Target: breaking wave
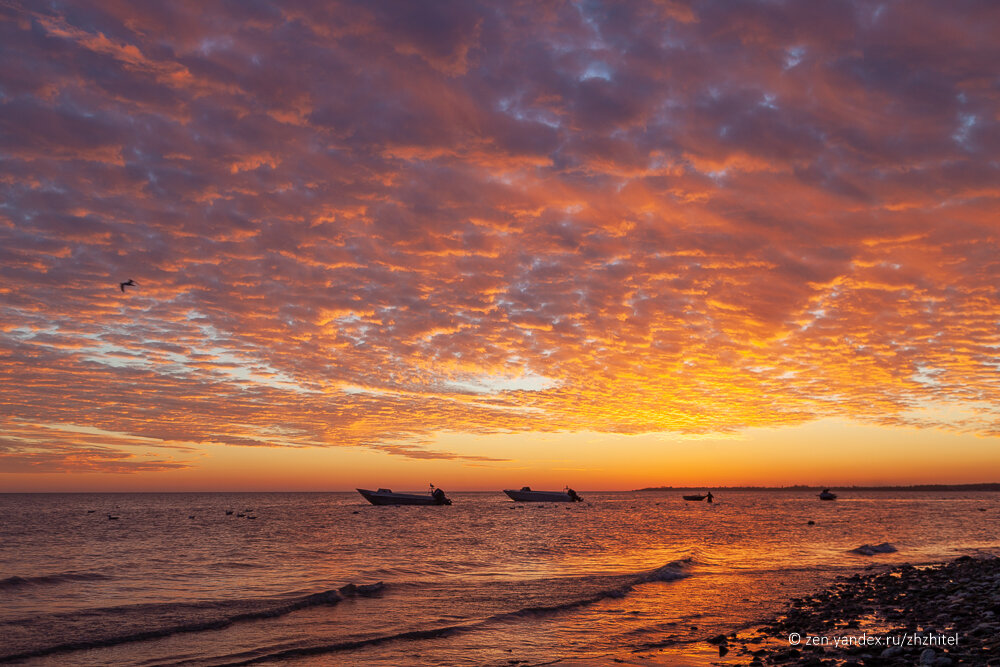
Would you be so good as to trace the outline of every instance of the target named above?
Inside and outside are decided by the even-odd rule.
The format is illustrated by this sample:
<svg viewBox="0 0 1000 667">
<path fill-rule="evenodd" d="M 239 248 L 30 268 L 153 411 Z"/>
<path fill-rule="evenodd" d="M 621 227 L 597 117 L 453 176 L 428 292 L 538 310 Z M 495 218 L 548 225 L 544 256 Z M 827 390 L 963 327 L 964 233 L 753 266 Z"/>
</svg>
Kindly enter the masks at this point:
<svg viewBox="0 0 1000 667">
<path fill-rule="evenodd" d="M 634 574 L 616 575 L 606 578 L 610 581 L 616 581 L 617 585 L 613 585 L 583 597 L 555 604 L 527 607 L 493 615 L 478 621 L 390 634 L 358 640 L 337 642 L 320 645 L 288 649 L 233 662 L 225 663 L 226 667 L 236 667 L 264 662 L 279 661 L 311 656 L 348 651 L 398 641 L 411 641 L 433 639 L 476 630 L 493 623 L 558 613 L 593 604 L 605 599 L 622 598 L 640 584 L 655 582 L 666 582 L 690 576 L 691 558 L 672 562 L 658 568 Z"/>
<path fill-rule="evenodd" d="M 311 607 L 335 604 L 347 598 L 370 597 L 382 591 L 385 586 L 380 582 L 361 586 L 352 584 L 336 589 L 301 596 L 275 600 L 249 599 L 200 603 L 136 605 L 92 610 L 89 615 L 106 615 L 110 618 L 123 616 L 149 619 L 151 625 L 158 618 L 176 618 L 180 616 L 191 619 L 185 622 L 155 626 L 149 629 L 55 644 L 7 654 L 0 654 L 0 661 L 24 660 L 64 652 L 113 646 L 127 643 L 161 638 L 184 633 L 223 629 L 236 623 L 277 617 Z M 0 635 L 4 631 L 0 625 Z"/>
<path fill-rule="evenodd" d="M 189 633 L 224 629 L 236 623 L 272 618 L 312 607 L 337 604 L 344 599 L 379 595 L 386 587 L 381 582 L 362 586 L 352 585 L 310 594 L 271 599 L 224 600 L 198 603 L 145 604 L 93 609 L 87 613 L 88 618 L 107 617 L 106 627 L 115 629 L 102 636 L 91 633 L 41 646 L 7 647 L 11 652 L 0 655 L 0 661 L 16 661 L 73 651 L 107 647 Z M 692 561 L 688 559 L 672 562 L 657 568 L 636 573 L 577 577 L 574 586 L 567 579 L 537 582 L 551 588 L 553 595 L 541 603 L 441 627 L 421 628 L 360 639 L 329 642 L 321 645 L 296 647 L 254 656 L 230 656 L 233 666 L 346 651 L 396 641 L 426 640 L 474 630 L 493 623 L 558 613 L 593 604 L 605 599 L 622 598 L 639 585 L 654 582 L 667 582 L 688 576 Z M 583 587 L 575 597 L 559 599 L 565 591 Z M 0 635 L 5 626 L 34 618 L 0 624 Z M 129 623 L 120 624 L 122 618 L 130 619 Z M 403 591 L 409 587 L 405 584 L 399 584 Z M 59 617 L 48 620 L 59 622 Z"/>
</svg>

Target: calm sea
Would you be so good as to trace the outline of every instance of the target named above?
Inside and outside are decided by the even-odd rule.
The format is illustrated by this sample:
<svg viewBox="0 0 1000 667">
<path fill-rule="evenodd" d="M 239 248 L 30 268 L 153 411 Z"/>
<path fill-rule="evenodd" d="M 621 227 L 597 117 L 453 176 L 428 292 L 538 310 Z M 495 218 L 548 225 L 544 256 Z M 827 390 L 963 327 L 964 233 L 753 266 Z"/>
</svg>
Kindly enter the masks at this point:
<svg viewBox="0 0 1000 667">
<path fill-rule="evenodd" d="M 449 493 L 455 504 L 442 507 L 375 507 L 355 493 L 155 494 L 0 494 L 0 659 L 47 665 L 224 665 L 228 664 L 501 665 L 603 660 L 637 651 L 678 651 L 768 616 L 786 600 L 875 563 L 928 562 L 979 552 L 1000 553 L 1000 495 L 984 493 L 841 492 L 838 501 L 820 502 L 814 492 L 718 492 L 715 504 L 684 502 L 678 492 L 584 493 L 583 504 L 517 504 L 498 493 Z M 859 545 L 890 542 L 898 551 L 868 556 L 851 552 Z"/>
</svg>

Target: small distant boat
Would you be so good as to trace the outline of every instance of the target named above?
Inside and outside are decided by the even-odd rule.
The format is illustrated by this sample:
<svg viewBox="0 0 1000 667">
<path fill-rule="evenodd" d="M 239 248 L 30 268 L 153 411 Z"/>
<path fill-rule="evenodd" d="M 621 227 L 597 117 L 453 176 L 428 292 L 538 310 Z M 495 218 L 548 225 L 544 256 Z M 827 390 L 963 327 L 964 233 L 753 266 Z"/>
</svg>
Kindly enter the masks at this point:
<svg viewBox="0 0 1000 667">
<path fill-rule="evenodd" d="M 710 492 L 706 494 L 683 495 L 682 497 L 686 501 L 699 501 L 706 500 L 706 498 L 709 503 L 713 502 L 714 496 Z"/>
<path fill-rule="evenodd" d="M 451 505 L 452 501 L 446 497 L 445 492 L 432 486 L 432 490 L 428 495 L 417 494 L 395 493 L 391 489 L 381 488 L 375 491 L 357 488 L 358 492 L 373 505 Z"/>
<path fill-rule="evenodd" d="M 829 489 L 824 489 L 819 495 L 820 500 L 835 500 L 837 497 L 837 495 L 831 492 Z"/>
<path fill-rule="evenodd" d="M 560 492 L 550 491 L 533 491 L 530 487 L 526 486 L 518 490 L 504 490 L 504 493 L 514 501 L 527 502 L 582 502 L 583 499 L 572 489 L 567 487 L 565 491 Z"/>
</svg>

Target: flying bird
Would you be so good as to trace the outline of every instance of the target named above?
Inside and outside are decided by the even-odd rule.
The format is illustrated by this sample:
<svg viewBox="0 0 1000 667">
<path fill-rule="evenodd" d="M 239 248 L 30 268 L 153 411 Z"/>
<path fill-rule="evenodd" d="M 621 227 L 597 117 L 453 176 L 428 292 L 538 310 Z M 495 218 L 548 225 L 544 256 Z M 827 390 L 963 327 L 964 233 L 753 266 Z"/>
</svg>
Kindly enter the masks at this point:
<svg viewBox="0 0 1000 667">
<path fill-rule="evenodd" d="M 137 286 L 137 282 L 136 284 L 133 279 L 130 278 L 129 280 L 120 283 L 120 288 L 123 293 L 125 292 L 125 287 L 130 286 Z"/>
</svg>

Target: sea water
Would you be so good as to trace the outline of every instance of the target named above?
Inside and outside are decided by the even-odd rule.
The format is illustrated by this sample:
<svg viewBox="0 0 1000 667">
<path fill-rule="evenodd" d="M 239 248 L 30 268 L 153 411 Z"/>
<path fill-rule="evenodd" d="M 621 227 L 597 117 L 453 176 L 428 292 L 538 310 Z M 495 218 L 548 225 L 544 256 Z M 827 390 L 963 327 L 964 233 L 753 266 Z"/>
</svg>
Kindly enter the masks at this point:
<svg viewBox="0 0 1000 667">
<path fill-rule="evenodd" d="M 700 645 L 706 638 L 753 624 L 778 611 L 789 597 L 822 588 L 837 576 L 884 564 L 935 562 L 965 554 L 1000 553 L 1000 495 L 988 493 L 841 492 L 838 501 L 822 502 L 811 491 L 718 491 L 715 504 L 683 501 L 679 491 L 583 493 L 584 503 L 514 503 L 500 493 L 450 493 L 452 506 L 382 507 L 368 505 L 357 493 L 0 494 L 0 659 L 42 665 L 229 665 L 234 664 L 505 665 L 605 659 Z M 889 542 L 897 551 L 863 556 L 853 549 Z"/>
</svg>

